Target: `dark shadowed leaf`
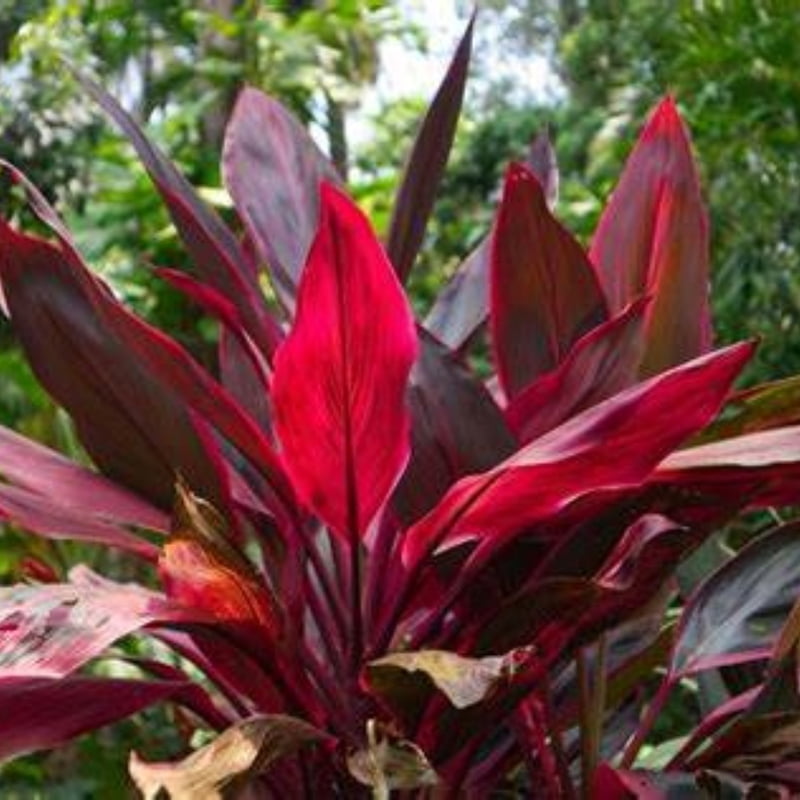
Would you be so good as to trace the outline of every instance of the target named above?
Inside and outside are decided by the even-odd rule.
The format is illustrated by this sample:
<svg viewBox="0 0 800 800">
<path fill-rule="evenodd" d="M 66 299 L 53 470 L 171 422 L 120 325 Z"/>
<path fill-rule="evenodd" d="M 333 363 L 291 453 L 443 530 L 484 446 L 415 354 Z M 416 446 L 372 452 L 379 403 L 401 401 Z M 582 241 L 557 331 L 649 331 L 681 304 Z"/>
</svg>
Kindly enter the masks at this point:
<svg viewBox="0 0 800 800">
<path fill-rule="evenodd" d="M 301 498 L 343 537 L 362 535 L 393 489 L 409 456 L 409 421 L 405 402 L 406 384 L 416 353 L 416 336 L 411 312 L 396 276 L 364 216 L 344 194 L 323 183 L 320 228 L 303 275 L 294 327 L 276 356 L 273 389 L 274 424 L 286 467 Z"/>
<path fill-rule="evenodd" d="M 1 232 L 0 274 L 14 329 L 40 382 L 73 417 L 82 442 L 103 472 L 123 485 L 136 490 L 161 507 L 169 508 L 176 471 L 181 473 L 200 494 L 216 499 L 218 485 L 180 400 L 144 368 L 134 354 L 110 328 L 103 314 L 108 308 L 124 313 L 107 288 L 72 255 L 38 239 L 19 234 L 2 222 Z"/>
<path fill-rule="evenodd" d="M 326 734 L 304 721 L 290 716 L 274 714 L 251 717 L 231 726 L 210 743 L 196 751 L 181 761 L 173 763 L 149 763 L 142 761 L 136 752 L 131 753 L 129 768 L 131 776 L 146 800 L 164 797 L 174 800 L 220 800 L 229 795 L 225 790 L 242 789 L 248 777 L 267 772 L 273 763 L 310 745 L 323 742 L 328 739 Z"/>
<path fill-rule="evenodd" d="M 411 373 L 408 397 L 412 421 L 410 461 L 394 494 L 394 506 L 405 525 L 414 522 L 433 507 L 455 481 L 466 475 L 486 471 L 510 455 L 515 450 L 515 441 L 504 420 L 501 412 L 485 387 L 455 355 L 422 328 L 418 328 L 420 351 Z"/>
<path fill-rule="evenodd" d="M 250 238 L 268 267 L 276 290 L 283 304 L 293 311 L 297 286 L 317 229 L 319 217 L 319 188 L 321 181 L 340 183 L 335 169 L 319 149 L 303 126 L 281 104 L 256 89 L 247 87 L 241 91 L 226 130 L 222 161 L 223 178 Z"/>
<path fill-rule="evenodd" d="M 386 245 L 387 254 L 402 282 L 407 278 L 422 243 L 426 227 L 449 155 L 461 109 L 471 52 L 474 19 L 473 15 L 451 61 L 447 72 L 422 122 L 403 174 L 394 204 Z"/>
<path fill-rule="evenodd" d="M 104 88 L 87 77 L 76 73 L 77 80 L 129 140 L 162 197 L 195 267 L 204 279 L 223 293 L 239 307 L 252 337 L 270 356 L 280 339 L 280 330 L 267 311 L 257 280 L 235 237 L 214 211 L 201 200 L 194 189 L 176 168 L 147 138 L 136 122 Z"/>
<path fill-rule="evenodd" d="M 595 772 L 593 786 L 593 795 L 604 800 L 700 800 L 700 798 L 718 798 L 722 800 L 741 800 L 758 797 L 764 800 L 778 800 L 778 796 L 770 793 L 755 795 L 749 794 L 750 785 L 739 780 L 734 776 L 705 771 L 697 775 L 680 772 L 669 772 L 659 773 L 640 770 L 617 770 L 604 763 Z"/>
<path fill-rule="evenodd" d="M 633 304 L 611 320 L 599 325 L 579 340 L 556 369 L 534 381 L 509 403 L 505 413 L 509 424 L 523 443 L 527 443 L 550 430 L 576 414 L 614 395 L 633 383 L 641 354 L 641 336 L 645 303 L 641 301 Z"/>
<path fill-rule="evenodd" d="M 682 618 L 670 664 L 670 673 L 675 678 L 717 666 L 768 658 L 774 642 L 800 591 L 800 523 L 784 525 L 751 543 L 701 585 L 689 601 Z"/>
<path fill-rule="evenodd" d="M 144 681 L 76 676 L 63 678 L 27 677 L 0 678 L 0 762 L 35 751 L 56 747 L 75 737 L 119 720 L 179 693 L 187 687 L 187 683 L 167 681 Z"/>
<path fill-rule="evenodd" d="M 501 384 L 509 398 L 513 398 L 534 379 L 558 366 L 579 338 L 607 319 L 606 303 L 594 270 L 580 245 L 550 214 L 542 187 L 532 173 L 521 164 L 512 164 L 507 170 L 503 196 L 492 236 L 491 257 L 491 326 L 493 350 Z"/>
<path fill-rule="evenodd" d="M 701 354 L 710 347 L 711 327 L 708 294 L 709 272 L 707 220 L 687 133 L 672 99 L 668 97 L 657 108 L 644 128 L 600 221 L 591 245 L 590 256 L 598 270 L 613 313 L 617 313 L 626 305 L 641 296 L 653 297 L 647 313 L 647 345 L 641 369 L 643 376 L 651 375 Z"/>
</svg>

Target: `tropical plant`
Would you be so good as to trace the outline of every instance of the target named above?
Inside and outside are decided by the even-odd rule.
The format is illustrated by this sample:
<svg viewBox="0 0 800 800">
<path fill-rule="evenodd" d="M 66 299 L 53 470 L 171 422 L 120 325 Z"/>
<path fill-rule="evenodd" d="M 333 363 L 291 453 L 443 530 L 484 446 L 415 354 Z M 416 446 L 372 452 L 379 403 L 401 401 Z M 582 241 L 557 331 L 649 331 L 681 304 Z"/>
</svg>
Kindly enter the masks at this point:
<svg viewBox="0 0 800 800">
<path fill-rule="evenodd" d="M 0 508 L 6 518 L 36 534 L 113 547 L 155 569 L 161 588 L 118 582 L 77 564 L 65 577 L 44 563 L 27 564 L 28 582 L 0 590 L 0 760 L 49 747 L 163 701 L 174 704 L 186 729 L 212 732 L 213 739 L 178 763 L 150 763 L 132 753 L 130 773 L 146 797 L 215 797 L 248 791 L 256 796 L 387 797 L 395 789 L 417 796 L 661 796 L 671 787 L 798 790 L 796 653 L 800 614 L 791 610 L 800 588 L 797 523 L 766 531 L 681 602 L 672 579 L 680 562 L 746 508 L 787 506 L 800 496 L 800 429 L 795 380 L 734 395 L 731 386 L 755 348 L 748 342 L 711 350 L 706 219 L 686 132 L 671 98 L 656 108 L 633 151 L 587 254 L 551 214 L 557 184 L 553 151 L 541 138 L 527 163 L 509 166 L 492 233 L 446 287 L 423 324 L 415 321 L 402 288 L 420 249 L 459 113 L 470 53 L 471 24 L 417 135 L 396 199 L 384 249 L 305 130 L 277 102 L 251 88 L 241 92 L 225 136 L 222 172 L 244 229 L 241 238 L 225 226 L 113 99 L 88 79 L 82 83 L 129 137 L 164 200 L 197 272 L 159 271 L 220 323 L 219 376 L 208 373 L 176 342 L 126 310 L 84 263 L 65 227 L 39 191 L 15 167 L 4 165 L 55 243 L 0 224 L 0 278 L 13 327 L 41 384 L 67 410 L 98 474 L 6 429 L 0 430 Z M 632 770 L 662 707 L 686 679 L 702 673 L 736 694 L 700 719 L 661 773 Z M 156 643 L 136 658 L 111 646 L 127 635 Z M 488 352 L 495 371 L 484 383 L 469 366 L 469 354 Z M 273 291 L 261 291 L 266 264 Z M 662 668 L 654 695 L 648 682 Z"/>
</svg>

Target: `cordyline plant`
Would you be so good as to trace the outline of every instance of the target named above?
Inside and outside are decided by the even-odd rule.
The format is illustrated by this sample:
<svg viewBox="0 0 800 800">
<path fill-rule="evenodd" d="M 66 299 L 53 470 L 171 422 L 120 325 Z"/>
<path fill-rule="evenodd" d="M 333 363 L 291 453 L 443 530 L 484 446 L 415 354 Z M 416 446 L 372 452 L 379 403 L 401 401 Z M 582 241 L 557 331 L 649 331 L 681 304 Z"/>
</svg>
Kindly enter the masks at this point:
<svg viewBox="0 0 800 800">
<path fill-rule="evenodd" d="M 760 790 L 765 797 L 800 792 L 800 703 L 796 660 L 800 612 L 790 613 L 800 590 L 800 524 L 788 523 L 763 533 L 691 592 L 673 579 L 681 561 L 744 509 L 790 505 L 800 499 L 799 379 L 734 393 L 731 386 L 754 350 L 751 342 L 712 350 L 708 296 L 707 223 L 685 129 L 671 98 L 658 105 L 639 138 L 587 253 L 551 214 L 557 180 L 550 144 L 537 139 L 527 163 L 509 166 L 492 232 L 457 272 L 423 322 L 415 321 L 402 287 L 421 245 L 459 112 L 470 51 L 471 25 L 421 126 L 402 180 L 384 246 L 302 127 L 277 102 L 252 89 L 243 90 L 227 130 L 222 169 L 244 233 L 240 239 L 215 215 L 113 99 L 85 78 L 84 86 L 130 138 L 168 208 L 196 271 L 160 273 L 220 322 L 219 375 L 211 376 L 174 340 L 131 314 L 84 264 L 67 230 L 40 193 L 12 165 L 3 165 L 52 235 L 50 242 L 0 223 L 0 272 L 8 316 L 37 377 L 69 414 L 97 473 L 8 430 L 0 430 L 0 508 L 5 518 L 36 534 L 115 548 L 153 568 L 162 590 L 112 580 L 78 564 L 63 579 L 41 568 L 25 583 L 0 590 L 0 760 L 48 747 L 163 701 L 178 707 L 182 724 L 209 731 L 210 743 L 171 765 L 131 756 L 131 776 L 146 797 L 386 797 L 395 789 L 407 797 L 657 797 Z M 662 708 L 690 678 L 701 687 L 697 722 L 655 770 L 642 770 L 645 743 Z M 486 384 L 469 369 L 467 357 L 485 330 L 496 375 Z M 110 646 L 130 634 L 158 642 L 147 658 Z M 140 671 L 138 680 L 108 669 L 116 659 Z M 266 269 L 277 305 L 259 289 Z"/>
</svg>

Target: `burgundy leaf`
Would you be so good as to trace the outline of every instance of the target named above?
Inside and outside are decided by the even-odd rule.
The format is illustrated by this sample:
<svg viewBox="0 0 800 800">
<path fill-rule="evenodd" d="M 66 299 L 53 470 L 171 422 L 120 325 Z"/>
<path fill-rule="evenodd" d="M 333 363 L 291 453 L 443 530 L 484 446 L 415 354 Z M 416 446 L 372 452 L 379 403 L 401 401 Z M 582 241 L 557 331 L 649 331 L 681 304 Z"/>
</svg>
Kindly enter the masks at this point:
<svg viewBox="0 0 800 800">
<path fill-rule="evenodd" d="M 715 416 L 728 392 L 730 385 L 753 351 L 753 344 L 743 343 L 712 353 L 634 387 L 586 411 L 533 442 L 489 472 L 460 480 L 431 512 L 407 532 L 403 553 L 405 563 L 417 564 L 434 550 L 473 538 L 485 540 L 489 549 L 495 549 L 510 535 L 565 508 L 578 497 L 600 489 L 632 486 L 644 481 L 661 459 Z"/>
<path fill-rule="evenodd" d="M 389 257 L 401 281 L 406 281 L 422 243 L 427 224 L 452 145 L 463 99 L 471 53 L 474 19 L 474 13 L 458 46 L 444 78 L 423 119 L 399 185 L 390 222 L 386 248 Z"/>
<path fill-rule="evenodd" d="M 235 237 L 215 212 L 201 200 L 193 188 L 177 169 L 147 138 L 136 122 L 104 88 L 87 77 L 76 73 L 76 78 L 90 95 L 130 141 L 165 203 L 177 230 L 194 262 L 195 267 L 205 280 L 231 299 L 239 308 L 251 335 L 267 355 L 271 355 L 280 340 L 280 330 L 269 314 L 256 279 Z"/>
<path fill-rule="evenodd" d="M 53 748 L 73 738 L 124 718 L 154 704 L 170 698 L 185 689 L 188 684 L 170 681 L 147 681 L 77 676 L 56 679 L 40 677 L 0 678 L 0 762 L 38 750 Z"/>
<path fill-rule="evenodd" d="M 76 567 L 70 573 L 71 583 L 30 586 L 20 585 L 0 589 L 0 679 L 25 677 L 54 678 L 66 676 L 100 654 L 113 642 L 155 621 L 172 622 L 206 619 L 206 615 L 179 607 L 160 595 L 133 584 L 120 584 L 101 578 L 84 567 Z"/>
<path fill-rule="evenodd" d="M 301 498 L 334 530 L 345 537 L 362 536 L 392 490 L 408 458 L 408 416 L 404 402 L 407 380 L 417 349 L 412 314 L 400 286 L 364 215 L 341 192 L 323 183 L 320 226 L 302 280 L 295 325 L 276 356 L 273 395 L 276 432 L 282 446 L 285 463 Z"/>
<path fill-rule="evenodd" d="M 579 340 L 556 369 L 538 378 L 511 401 L 506 410 L 506 418 L 522 443 L 530 442 L 578 413 L 616 394 L 634 382 L 641 353 L 641 334 L 646 301 L 632 304 L 617 316 L 595 328 Z"/>
<path fill-rule="evenodd" d="M 317 228 L 319 215 L 319 184 L 323 180 L 336 184 L 340 181 L 333 166 L 321 152 L 303 127 L 281 104 L 256 89 L 247 87 L 241 91 L 226 130 L 222 161 L 224 181 L 251 240 L 268 267 L 279 298 L 288 309 L 293 310 L 297 285 Z"/>
<path fill-rule="evenodd" d="M 613 313 L 617 313 L 632 300 L 645 295 L 653 298 L 647 317 L 647 345 L 641 368 L 642 375 L 651 375 L 701 354 L 710 347 L 711 327 L 708 294 L 709 272 L 707 221 L 687 133 L 672 99 L 668 97 L 656 109 L 641 134 L 595 233 L 590 252 L 591 259 L 598 269 Z"/>
<path fill-rule="evenodd" d="M 483 385 L 457 357 L 422 328 L 418 328 L 420 351 L 412 372 L 409 390 L 409 404 L 412 421 L 411 458 L 395 493 L 394 505 L 404 523 L 411 524 L 432 508 L 456 480 L 468 474 L 486 471 L 510 455 L 515 450 L 515 442 L 497 406 Z"/>
<path fill-rule="evenodd" d="M 581 246 L 550 214 L 542 188 L 532 173 L 521 164 L 511 164 L 506 174 L 503 196 L 492 237 L 491 264 L 491 325 L 493 349 L 501 384 L 509 398 L 513 398 L 534 379 L 558 366 L 576 341 L 607 318 L 607 308 L 597 277 Z"/>
<path fill-rule="evenodd" d="M 66 253 L 41 240 L 20 234 L 0 221 L 0 276 L 15 330 L 38 379 L 74 419 L 79 437 L 101 470 L 116 481 L 140 493 L 161 507 L 170 507 L 176 471 L 183 475 L 200 494 L 217 498 L 216 479 L 193 432 L 183 403 L 146 369 L 109 326 L 104 313 L 110 310 L 128 314 L 113 298 L 109 290 L 70 253 Z"/>
</svg>

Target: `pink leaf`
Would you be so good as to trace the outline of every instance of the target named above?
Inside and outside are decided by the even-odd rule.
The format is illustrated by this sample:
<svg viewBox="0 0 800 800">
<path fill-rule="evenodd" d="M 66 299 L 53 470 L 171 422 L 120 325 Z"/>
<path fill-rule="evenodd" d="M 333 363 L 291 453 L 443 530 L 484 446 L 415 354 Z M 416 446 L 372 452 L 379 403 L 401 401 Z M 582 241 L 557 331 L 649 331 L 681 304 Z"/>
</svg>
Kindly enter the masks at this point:
<svg viewBox="0 0 800 800">
<path fill-rule="evenodd" d="M 668 97 L 662 101 L 646 125 L 627 163 L 621 178 L 600 221 L 591 246 L 590 255 L 599 272 L 613 312 L 617 312 L 634 299 L 646 295 L 654 298 L 647 317 L 647 346 L 641 369 L 642 375 L 651 375 L 701 354 L 710 347 L 711 326 L 708 296 L 709 270 L 707 221 L 687 133 L 672 99 Z"/>
<path fill-rule="evenodd" d="M 408 415 L 404 400 L 408 376 L 416 354 L 416 337 L 412 314 L 394 272 L 363 215 L 346 196 L 327 184 L 322 185 L 320 226 L 301 283 L 295 326 L 276 356 L 273 390 L 275 429 L 282 446 L 285 464 L 302 499 L 339 534 L 347 537 L 362 535 L 393 489 L 409 456 Z"/>
</svg>

